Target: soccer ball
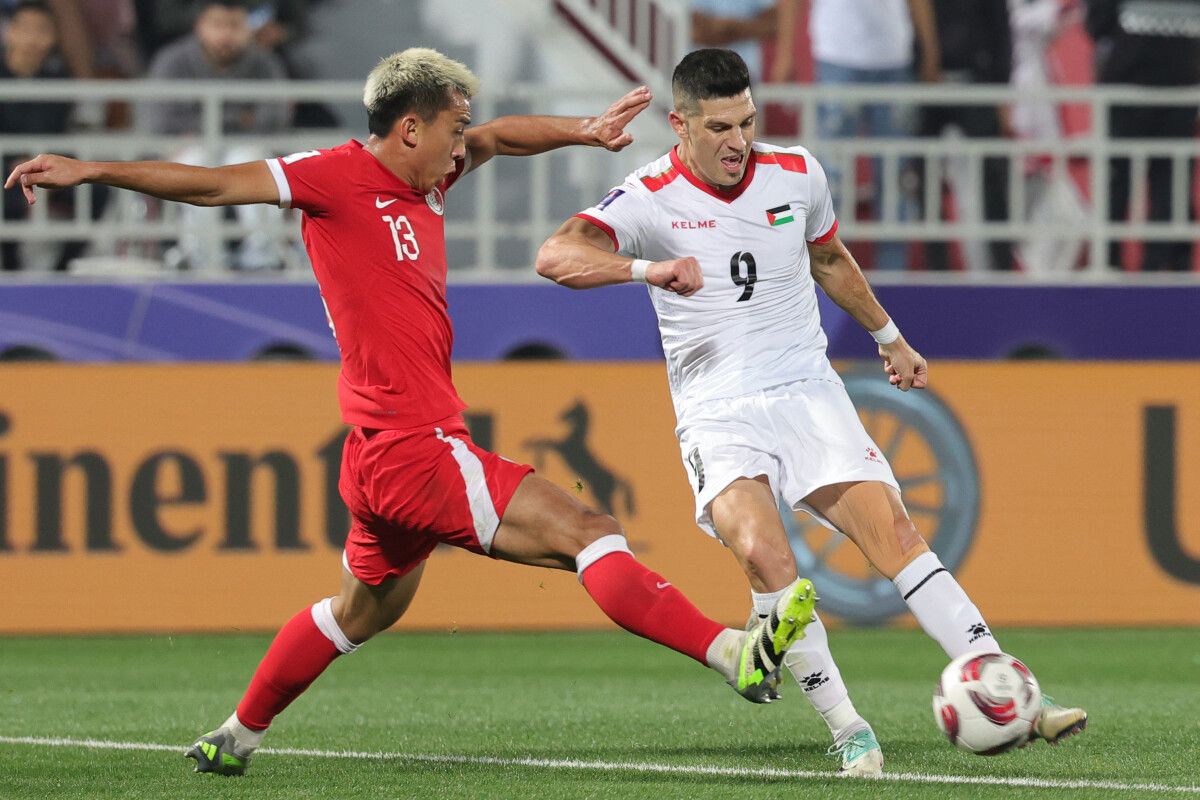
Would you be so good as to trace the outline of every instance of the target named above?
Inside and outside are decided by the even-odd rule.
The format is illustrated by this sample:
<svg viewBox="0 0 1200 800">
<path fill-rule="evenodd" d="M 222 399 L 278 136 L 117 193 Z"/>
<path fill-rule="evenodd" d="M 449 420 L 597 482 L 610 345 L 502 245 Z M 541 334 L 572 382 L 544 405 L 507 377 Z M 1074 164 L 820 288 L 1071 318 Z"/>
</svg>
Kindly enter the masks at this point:
<svg viewBox="0 0 1200 800">
<path fill-rule="evenodd" d="M 997 755 L 1026 742 L 1042 708 L 1042 695 L 1038 681 L 1022 662 L 1008 654 L 975 652 L 963 655 L 950 662 L 943 671 L 933 695 L 933 710 L 936 724 L 952 743 L 961 749 L 980 755 Z"/>
</svg>

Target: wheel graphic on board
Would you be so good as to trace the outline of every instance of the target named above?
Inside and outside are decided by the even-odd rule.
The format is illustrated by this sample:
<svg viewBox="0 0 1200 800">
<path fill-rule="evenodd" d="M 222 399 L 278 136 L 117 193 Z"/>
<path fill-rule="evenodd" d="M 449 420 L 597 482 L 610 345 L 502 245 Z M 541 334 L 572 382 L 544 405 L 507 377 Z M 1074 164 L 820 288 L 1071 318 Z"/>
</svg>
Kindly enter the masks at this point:
<svg viewBox="0 0 1200 800">
<path fill-rule="evenodd" d="M 876 372 L 869 375 L 852 373 L 842 377 L 867 431 L 888 460 L 900 485 L 904 502 L 914 523 L 948 571 L 954 571 L 963 561 L 974 537 L 980 502 L 978 472 L 971 448 L 964 431 L 948 407 L 928 390 L 900 392 Z M 830 531 L 805 512 L 795 512 L 781 504 L 781 512 L 801 577 L 812 579 L 821 598 L 820 609 L 858 624 L 878 624 L 908 609 L 890 581 L 872 569 L 855 545 L 842 534 Z"/>
</svg>

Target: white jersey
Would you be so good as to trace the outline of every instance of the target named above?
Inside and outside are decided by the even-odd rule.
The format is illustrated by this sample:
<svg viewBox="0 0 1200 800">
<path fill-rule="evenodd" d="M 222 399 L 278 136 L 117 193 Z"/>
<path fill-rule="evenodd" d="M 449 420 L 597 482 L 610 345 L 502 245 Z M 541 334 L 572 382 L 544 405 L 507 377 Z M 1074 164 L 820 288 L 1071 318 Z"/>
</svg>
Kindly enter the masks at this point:
<svg viewBox="0 0 1200 800">
<path fill-rule="evenodd" d="M 813 0 L 808 23 L 813 56 L 816 60 L 840 66 L 861 69 L 896 69 L 910 66 L 913 62 L 914 28 L 907 0 Z"/>
<path fill-rule="evenodd" d="M 607 232 L 619 253 L 655 261 L 692 256 L 699 261 L 705 286 L 689 298 L 650 286 L 650 294 L 658 319 L 676 414 L 682 425 L 690 411 L 710 400 L 733 397 L 811 377 L 840 382 L 826 356 L 827 341 L 821 326 L 806 244 L 831 240 L 837 228 L 824 170 L 803 147 L 782 148 L 755 142 L 742 181 L 728 190 L 714 189 L 688 170 L 674 150 L 631 174 L 596 205 L 577 215 Z"/>
<path fill-rule="evenodd" d="M 1013 33 L 1013 60 L 1011 74 L 1011 85 L 1034 90 L 1053 84 L 1047 50 L 1061 28 L 1062 6 L 1059 0 L 1009 0 L 1010 16 Z M 1011 125 L 1020 138 L 1057 138 L 1062 134 L 1057 105 L 1047 101 L 1025 99 L 1012 104 Z"/>
</svg>

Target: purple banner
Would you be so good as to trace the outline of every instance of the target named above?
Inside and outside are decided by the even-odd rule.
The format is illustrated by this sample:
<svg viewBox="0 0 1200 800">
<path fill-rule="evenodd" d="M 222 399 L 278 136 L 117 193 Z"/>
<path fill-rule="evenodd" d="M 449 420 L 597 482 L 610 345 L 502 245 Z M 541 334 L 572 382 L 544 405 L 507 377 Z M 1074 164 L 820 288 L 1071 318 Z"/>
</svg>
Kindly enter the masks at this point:
<svg viewBox="0 0 1200 800">
<path fill-rule="evenodd" d="M 337 359 L 337 349 L 327 327 L 316 287 L 310 284 L 237 283 L 23 284 L 0 287 L 0 353 L 42 353 L 69 361 L 240 361 L 266 355 Z M 876 291 L 910 342 L 928 357 L 942 359 L 1002 359 L 1017 353 L 1079 359 L 1200 360 L 1200 287 L 971 287 L 887 286 Z M 580 292 L 547 285 L 528 286 L 455 286 L 448 292 L 456 331 L 455 359 L 468 361 L 501 359 L 519 350 L 555 351 L 568 358 L 595 360 L 652 360 L 662 358 L 653 312 L 644 286 L 623 286 Z M 873 358 L 874 342 L 846 315 L 820 294 L 822 316 L 833 358 Z"/>
</svg>

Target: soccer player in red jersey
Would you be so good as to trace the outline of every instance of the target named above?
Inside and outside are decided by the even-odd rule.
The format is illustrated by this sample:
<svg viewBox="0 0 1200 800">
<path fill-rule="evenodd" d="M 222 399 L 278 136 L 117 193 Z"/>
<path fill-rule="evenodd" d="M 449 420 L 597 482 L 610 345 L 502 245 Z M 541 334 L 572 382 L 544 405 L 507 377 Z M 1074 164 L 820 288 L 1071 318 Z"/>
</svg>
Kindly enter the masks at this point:
<svg viewBox="0 0 1200 800">
<path fill-rule="evenodd" d="M 475 446 L 460 414 L 465 407 L 451 381 L 452 326 L 447 311 L 443 195 L 465 173 L 497 155 L 532 155 L 575 143 L 619 150 L 633 140 L 623 128 L 651 102 L 647 89 L 633 90 L 596 118 L 504 117 L 470 129 L 470 100 L 479 83 L 466 67 L 432 50 L 413 48 L 384 59 L 368 76 L 364 93 L 371 135 L 366 142 L 213 169 L 162 162 L 97 163 L 43 154 L 14 168 L 4 187 L 19 186 L 33 204 L 33 187 L 62 188 L 92 181 L 196 205 L 274 204 L 303 210 L 302 234 L 342 356 L 338 391 L 343 420 L 354 427 L 345 444 L 339 487 L 354 519 L 345 545 L 340 593 L 304 609 L 286 623 L 269 648 L 232 716 L 185 751 L 201 772 L 241 775 L 271 722 L 339 656 L 348 653 L 401 618 L 417 590 L 425 559 L 440 542 L 517 563 L 576 571 L 589 596 L 617 625 L 693 658 L 719 672 L 743 696 L 757 703 L 771 700 L 782 656 L 814 617 L 813 584 L 798 579 L 767 618 L 749 631 L 727 628 L 702 615 L 675 587 L 634 559 L 617 520 L 587 509 L 567 492 L 532 474 L 533 470 Z"/>
</svg>

